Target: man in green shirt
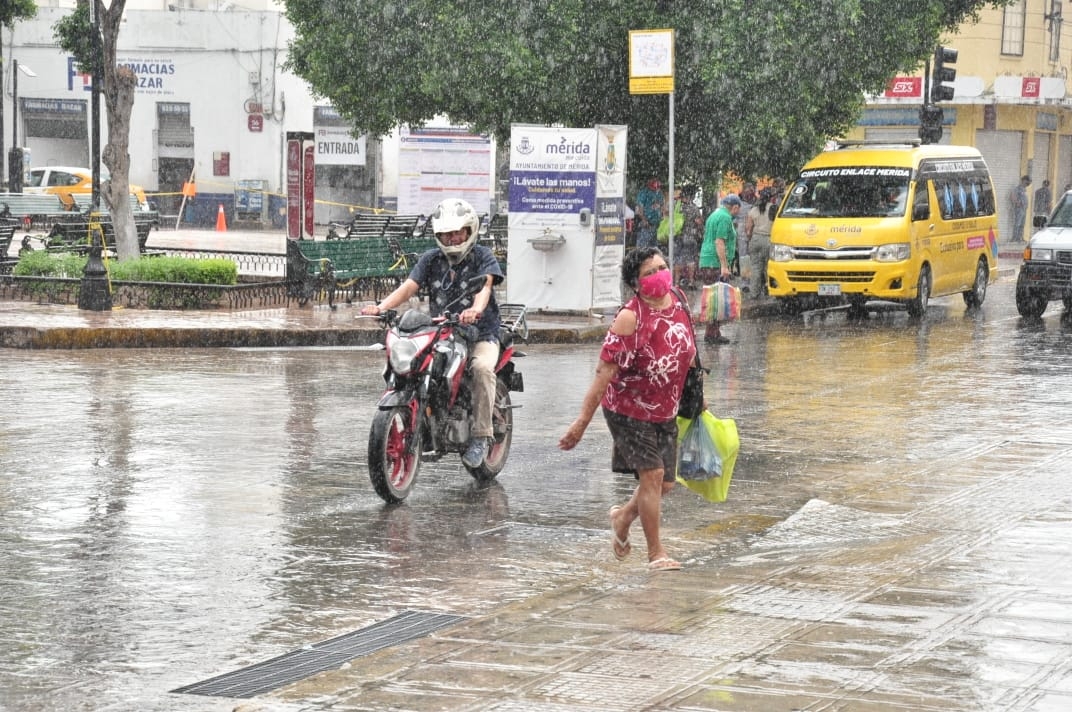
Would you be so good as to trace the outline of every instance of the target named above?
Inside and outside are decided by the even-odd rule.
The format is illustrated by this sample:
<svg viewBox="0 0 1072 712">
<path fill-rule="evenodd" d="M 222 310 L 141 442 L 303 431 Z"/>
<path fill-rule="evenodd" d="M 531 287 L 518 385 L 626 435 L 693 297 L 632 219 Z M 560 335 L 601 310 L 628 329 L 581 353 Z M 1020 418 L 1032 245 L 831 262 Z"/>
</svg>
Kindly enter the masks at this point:
<svg viewBox="0 0 1072 712">
<path fill-rule="evenodd" d="M 741 209 L 741 200 L 735 195 L 729 194 L 722 199 L 720 207 L 711 213 L 706 221 L 703 242 L 701 246 L 699 258 L 700 277 L 703 284 L 712 284 L 719 281 L 729 281 L 731 273 L 730 267 L 736 254 L 737 235 L 734 220 Z M 704 338 L 705 343 L 720 344 L 730 343 L 727 339 L 721 335 L 718 322 L 712 319 L 707 325 Z"/>
</svg>

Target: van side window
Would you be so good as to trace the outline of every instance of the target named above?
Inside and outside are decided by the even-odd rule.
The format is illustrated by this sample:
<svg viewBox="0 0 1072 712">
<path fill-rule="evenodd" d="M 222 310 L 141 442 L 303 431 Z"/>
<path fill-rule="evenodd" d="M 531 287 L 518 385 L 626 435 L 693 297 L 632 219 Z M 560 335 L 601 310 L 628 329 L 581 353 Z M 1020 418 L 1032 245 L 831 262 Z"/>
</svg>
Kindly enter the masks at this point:
<svg viewBox="0 0 1072 712">
<path fill-rule="evenodd" d="M 920 179 L 916 181 L 916 189 L 913 197 L 912 212 L 912 221 L 930 220 L 930 213 L 928 185 L 930 181 Z"/>
<path fill-rule="evenodd" d="M 952 220 L 955 216 L 955 207 L 951 182 L 947 179 L 935 184 L 941 210 L 941 215 L 944 220 Z"/>
<path fill-rule="evenodd" d="M 988 179 L 981 182 L 981 215 L 993 215 L 995 212 L 995 198 L 992 184 Z"/>
</svg>

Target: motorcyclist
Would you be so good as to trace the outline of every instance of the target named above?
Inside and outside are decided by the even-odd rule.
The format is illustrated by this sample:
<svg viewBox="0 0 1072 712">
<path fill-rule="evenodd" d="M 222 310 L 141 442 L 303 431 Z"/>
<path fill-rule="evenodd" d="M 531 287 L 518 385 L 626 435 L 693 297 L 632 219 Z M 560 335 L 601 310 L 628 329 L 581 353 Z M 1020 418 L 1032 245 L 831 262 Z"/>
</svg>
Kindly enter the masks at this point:
<svg viewBox="0 0 1072 712">
<path fill-rule="evenodd" d="M 471 389 L 473 422 L 468 443 L 462 458 L 465 465 L 472 468 L 480 466 L 486 456 L 492 435 L 492 412 L 496 388 L 495 368 L 499 351 L 500 314 L 492 287 L 503 281 L 503 275 L 498 262 L 490 249 L 477 243 L 480 218 L 472 206 L 464 200 L 451 198 L 440 202 L 431 214 L 432 225 L 438 247 L 425 252 L 402 284 L 378 303 L 363 307 L 361 314 L 376 315 L 405 303 L 422 290 L 429 296 L 429 309 L 432 316 L 440 315 L 448 305 L 455 314 L 460 308 L 459 321 L 476 326 L 477 336 L 470 349 Z M 464 285 L 474 276 L 487 275 L 484 287 L 473 296 L 464 296 Z"/>
</svg>

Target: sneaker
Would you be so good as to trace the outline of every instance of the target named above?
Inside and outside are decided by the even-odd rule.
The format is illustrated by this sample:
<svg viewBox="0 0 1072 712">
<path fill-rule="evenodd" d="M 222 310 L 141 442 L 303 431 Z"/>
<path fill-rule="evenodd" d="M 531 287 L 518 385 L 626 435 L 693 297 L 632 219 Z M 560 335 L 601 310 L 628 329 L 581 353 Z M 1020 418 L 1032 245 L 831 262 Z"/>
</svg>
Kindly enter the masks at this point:
<svg viewBox="0 0 1072 712">
<path fill-rule="evenodd" d="M 483 462 L 487 453 L 487 438 L 481 437 L 473 437 L 469 442 L 466 450 L 462 457 L 463 464 L 470 468 L 475 468 L 480 466 Z"/>
</svg>

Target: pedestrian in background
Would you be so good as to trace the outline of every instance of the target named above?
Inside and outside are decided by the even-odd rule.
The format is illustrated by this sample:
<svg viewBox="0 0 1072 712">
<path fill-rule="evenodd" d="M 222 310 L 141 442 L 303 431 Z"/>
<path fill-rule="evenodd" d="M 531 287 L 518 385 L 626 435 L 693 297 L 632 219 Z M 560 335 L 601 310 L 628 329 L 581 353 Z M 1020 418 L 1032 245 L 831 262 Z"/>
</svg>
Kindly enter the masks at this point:
<svg viewBox="0 0 1072 712">
<path fill-rule="evenodd" d="M 1030 175 L 1023 175 L 1018 184 L 1010 191 L 1009 200 L 1012 217 L 1012 232 L 1011 241 L 1016 242 L 1022 242 L 1024 238 L 1024 230 L 1028 206 L 1028 197 L 1027 188 L 1032 182 Z"/>
<path fill-rule="evenodd" d="M 665 201 L 660 182 L 657 178 L 652 177 L 637 193 L 637 204 L 636 208 L 637 222 L 637 236 L 636 243 L 637 247 L 651 247 L 657 245 L 657 231 L 662 217 Z"/>
<path fill-rule="evenodd" d="M 694 202 L 699 188 L 691 184 L 687 184 L 681 188 L 681 210 L 683 217 L 682 228 L 675 241 L 674 266 L 675 282 L 685 288 L 693 288 L 697 286 L 697 273 L 700 243 L 703 236 L 703 217 L 701 208 Z"/>
<path fill-rule="evenodd" d="M 739 239 L 738 250 L 732 259 L 731 270 L 732 274 L 738 276 L 742 275 L 740 260 L 741 253 L 748 254 L 747 235 L 745 229 L 746 219 L 758 197 L 754 182 L 745 182 L 738 194 L 741 204 L 741 208 L 734 218 L 734 226 Z"/>
<path fill-rule="evenodd" d="M 730 194 L 723 198 L 719 207 L 709 215 L 705 223 L 704 235 L 699 257 L 699 267 L 700 279 L 703 284 L 712 284 L 719 281 L 730 281 L 732 261 L 736 255 L 737 235 L 733 219 L 740 213 L 742 204 L 738 196 Z M 721 334 L 719 323 L 712 318 L 707 324 L 704 337 L 705 344 L 726 344 L 730 341 Z"/>
<path fill-rule="evenodd" d="M 1043 182 L 1041 187 L 1034 193 L 1034 216 L 1044 216 L 1048 218 L 1052 210 L 1053 202 L 1053 198 L 1050 181 L 1046 178 Z"/>
<path fill-rule="evenodd" d="M 774 189 L 766 186 L 760 192 L 757 202 L 751 209 L 746 221 L 746 230 L 748 237 L 748 251 L 751 267 L 751 277 L 748 296 L 753 299 L 761 299 L 767 295 L 767 263 L 769 259 L 771 228 L 778 205 L 774 200 Z"/>
<path fill-rule="evenodd" d="M 558 443 L 562 450 L 575 448 L 600 405 L 612 437 L 612 471 L 633 474 L 638 483 L 628 503 L 609 509 L 613 554 L 620 561 L 630 553 L 629 531 L 632 523 L 639 518 L 647 544 L 648 568 L 652 571 L 674 571 L 682 566 L 669 556 L 660 539 L 661 501 L 675 484 L 677 453 L 677 412 L 687 371 L 696 358 L 690 309 L 672 290 L 672 275 L 661 252 L 656 248 L 636 248 L 625 255 L 621 270 L 622 281 L 636 293 L 619 311 L 605 337 L 595 376 L 582 402 L 580 413 Z"/>
</svg>

